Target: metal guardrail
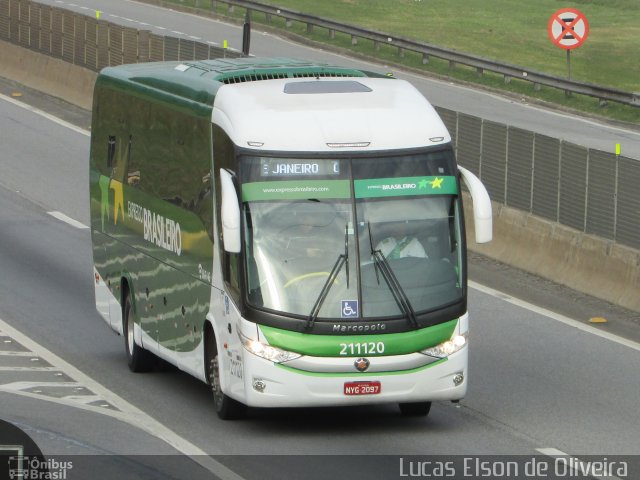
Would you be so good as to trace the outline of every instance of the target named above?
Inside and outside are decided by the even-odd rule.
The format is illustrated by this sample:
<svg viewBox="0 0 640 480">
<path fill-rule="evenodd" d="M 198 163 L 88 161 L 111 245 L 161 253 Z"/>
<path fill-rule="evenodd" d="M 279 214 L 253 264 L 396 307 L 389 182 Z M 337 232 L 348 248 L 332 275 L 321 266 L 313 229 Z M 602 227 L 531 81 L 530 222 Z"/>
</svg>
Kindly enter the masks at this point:
<svg viewBox="0 0 640 480">
<path fill-rule="evenodd" d="M 640 161 L 576 145 L 543 135 L 442 108 L 437 108 L 451 135 L 459 163 L 478 175 L 487 187 L 492 200 L 633 248 L 640 249 L 640 165 Z M 58 8 L 43 5 L 27 0 L 0 0 L 0 41 L 8 41 L 95 71 L 107 66 L 150 61 L 187 60 L 240 56 L 241 52 L 217 47 L 191 40 L 156 35 L 144 30 L 140 31 Z"/>
<path fill-rule="evenodd" d="M 58 58 L 82 67 L 98 71 L 107 66 L 154 61 L 177 61 L 242 56 L 241 52 L 191 40 L 153 34 L 149 31 L 126 27 L 60 8 L 41 4 L 27 0 L 0 0 L 0 40 L 10 41 L 23 47 Z"/>
<path fill-rule="evenodd" d="M 230 8 L 235 6 L 264 14 L 268 23 L 273 16 L 284 18 L 288 27 L 294 21 L 306 24 L 309 33 L 316 27 L 327 29 L 331 38 L 335 37 L 335 32 L 340 32 L 351 36 L 353 45 L 357 44 L 359 38 L 372 41 L 376 51 L 382 44 L 398 48 L 399 56 L 404 56 L 404 51 L 411 51 L 422 55 L 422 60 L 425 65 L 431 56 L 448 61 L 451 67 L 459 64 L 474 68 L 481 74 L 488 71 L 503 75 L 506 83 L 515 78 L 531 82 L 537 90 L 542 85 L 599 99 L 601 103 L 611 101 L 633 106 L 640 107 L 640 93 L 633 93 L 588 83 L 575 81 L 488 59 L 389 34 L 366 29 L 357 26 L 341 23 L 331 20 L 249 0 L 211 0 L 213 9 L 217 3 L 227 4 Z"/>
<path fill-rule="evenodd" d="M 459 163 L 479 176 L 489 192 L 492 200 L 592 235 L 640 250 L 640 180 L 640 161 L 608 152 L 588 148 L 533 132 L 438 107 L 437 110 L 449 130 Z"/>
</svg>

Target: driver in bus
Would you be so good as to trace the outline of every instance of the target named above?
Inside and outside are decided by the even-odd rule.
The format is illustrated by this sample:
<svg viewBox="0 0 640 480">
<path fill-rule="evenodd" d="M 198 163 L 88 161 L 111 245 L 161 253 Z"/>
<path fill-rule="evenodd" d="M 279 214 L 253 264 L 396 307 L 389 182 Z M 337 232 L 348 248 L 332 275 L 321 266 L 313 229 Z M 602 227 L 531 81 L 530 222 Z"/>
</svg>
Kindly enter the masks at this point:
<svg viewBox="0 0 640 480">
<path fill-rule="evenodd" d="M 304 249 L 306 256 L 314 258 L 323 257 L 335 251 L 339 244 L 338 239 L 345 234 L 337 229 L 334 214 L 330 218 L 308 211 L 303 211 L 294 215 L 295 221 L 294 229 L 289 233 L 290 237 L 290 241 L 304 242 Z M 330 254 L 327 258 L 331 258 Z"/>
<path fill-rule="evenodd" d="M 388 259 L 397 259 L 409 257 L 420 258 L 428 258 L 425 250 L 421 242 L 414 236 L 410 235 L 409 228 L 409 223 L 406 221 L 396 223 L 397 227 L 394 230 L 394 234 L 387 237 L 380 241 L 376 246 L 376 250 L 380 250 L 383 255 Z"/>
</svg>

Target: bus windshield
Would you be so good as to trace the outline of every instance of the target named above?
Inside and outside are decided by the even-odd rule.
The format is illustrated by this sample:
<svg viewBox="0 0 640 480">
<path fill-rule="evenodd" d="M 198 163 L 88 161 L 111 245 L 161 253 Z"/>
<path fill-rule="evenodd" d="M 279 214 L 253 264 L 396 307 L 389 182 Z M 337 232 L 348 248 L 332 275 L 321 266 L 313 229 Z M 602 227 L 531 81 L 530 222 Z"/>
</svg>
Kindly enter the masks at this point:
<svg viewBox="0 0 640 480">
<path fill-rule="evenodd" d="M 451 150 L 447 149 L 402 155 L 379 156 L 368 158 L 307 158 L 242 156 L 241 163 L 245 268 L 247 279 L 249 306 L 285 315 L 323 320 L 375 320 L 403 318 L 415 320 L 415 316 L 445 307 L 462 299 L 461 217 L 455 164 Z"/>
</svg>

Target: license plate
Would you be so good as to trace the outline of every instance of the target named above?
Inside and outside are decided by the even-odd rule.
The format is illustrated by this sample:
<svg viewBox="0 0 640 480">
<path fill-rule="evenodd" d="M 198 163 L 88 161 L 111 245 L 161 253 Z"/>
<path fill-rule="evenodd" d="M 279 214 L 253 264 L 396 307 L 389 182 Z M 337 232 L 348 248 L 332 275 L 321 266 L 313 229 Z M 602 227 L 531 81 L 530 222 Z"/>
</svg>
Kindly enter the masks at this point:
<svg viewBox="0 0 640 480">
<path fill-rule="evenodd" d="M 344 387 L 344 395 L 368 395 L 377 394 L 381 393 L 381 383 L 378 381 L 360 381 L 356 382 L 345 382 Z"/>
</svg>

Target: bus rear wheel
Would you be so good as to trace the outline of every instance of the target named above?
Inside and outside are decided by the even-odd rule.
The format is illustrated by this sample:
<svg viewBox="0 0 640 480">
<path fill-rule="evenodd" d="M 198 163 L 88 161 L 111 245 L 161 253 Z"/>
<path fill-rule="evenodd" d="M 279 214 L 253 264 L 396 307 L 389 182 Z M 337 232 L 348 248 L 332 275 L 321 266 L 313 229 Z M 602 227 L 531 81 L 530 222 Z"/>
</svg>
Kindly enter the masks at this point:
<svg viewBox="0 0 640 480">
<path fill-rule="evenodd" d="M 429 414 L 431 406 L 431 402 L 416 402 L 414 403 L 400 403 L 399 406 L 402 416 L 426 416 Z"/>
<path fill-rule="evenodd" d="M 245 417 L 247 406 L 231 398 L 224 393 L 221 388 L 220 377 L 220 361 L 215 340 L 212 334 L 208 335 L 206 358 L 207 356 L 207 377 L 213 397 L 215 410 L 219 418 L 226 420 L 231 420 Z"/>
<path fill-rule="evenodd" d="M 125 299 L 123 310 L 123 327 L 126 355 L 129 368 L 132 372 L 138 373 L 151 371 L 155 361 L 154 355 L 135 344 L 134 333 L 134 321 L 132 311 L 131 299 L 128 293 Z"/>
</svg>

